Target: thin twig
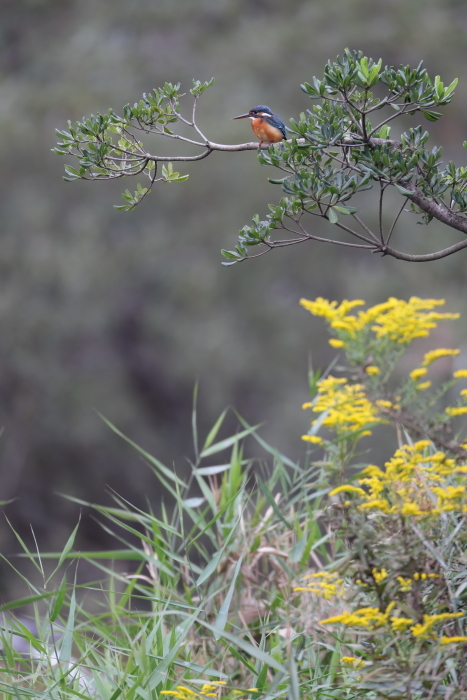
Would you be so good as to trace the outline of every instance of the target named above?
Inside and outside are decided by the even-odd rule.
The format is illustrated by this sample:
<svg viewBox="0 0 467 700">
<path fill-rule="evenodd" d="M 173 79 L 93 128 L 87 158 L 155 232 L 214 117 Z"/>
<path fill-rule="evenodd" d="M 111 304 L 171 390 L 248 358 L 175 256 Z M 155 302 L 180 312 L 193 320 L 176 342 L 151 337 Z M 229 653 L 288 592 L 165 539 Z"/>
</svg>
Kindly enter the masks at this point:
<svg viewBox="0 0 467 700">
<path fill-rule="evenodd" d="M 389 241 L 394 230 L 398 220 L 407 202 L 407 199 L 405 199 L 401 207 L 392 224 L 387 238 L 384 245 L 388 245 Z"/>
</svg>

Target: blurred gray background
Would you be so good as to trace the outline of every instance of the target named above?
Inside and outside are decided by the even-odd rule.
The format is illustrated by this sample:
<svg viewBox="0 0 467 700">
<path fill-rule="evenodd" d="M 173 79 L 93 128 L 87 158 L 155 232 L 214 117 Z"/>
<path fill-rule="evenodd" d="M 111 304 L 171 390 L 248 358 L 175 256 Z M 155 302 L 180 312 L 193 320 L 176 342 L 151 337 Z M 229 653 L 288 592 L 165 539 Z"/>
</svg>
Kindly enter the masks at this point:
<svg viewBox="0 0 467 700">
<path fill-rule="evenodd" d="M 187 182 L 156 188 L 133 213 L 120 213 L 113 208 L 126 186 L 134 190 L 137 181 L 109 183 L 65 183 L 62 179 L 64 159 L 53 154 L 55 128 L 66 128 L 66 121 L 113 107 L 116 111 L 166 81 L 181 82 L 188 92 L 193 78 L 217 81 L 200 101 L 198 121 L 209 138 L 226 144 L 250 140 L 249 123 L 230 120 L 255 104 L 267 104 L 287 121 L 311 105 L 298 85 L 322 74 L 324 63 L 347 47 L 360 49 L 384 64 L 417 63 L 423 58 L 429 70 L 447 82 L 460 78 L 456 97 L 438 124 L 423 123 L 448 157 L 466 163 L 462 142 L 467 136 L 467 4 L 460 0 L 289 0 L 0 0 L 0 427 L 0 500 L 16 498 L 5 510 L 13 525 L 31 543 L 30 522 L 43 551 L 62 548 L 78 515 L 78 509 L 56 494 L 67 493 L 86 500 L 104 502 L 108 485 L 135 503 L 160 498 L 153 476 L 137 455 L 110 431 L 96 413 L 101 412 L 121 430 L 166 463 L 183 470 L 192 453 L 190 419 L 193 385 L 198 378 L 200 430 L 205 433 L 222 409 L 231 404 L 252 423 L 263 422 L 262 435 L 293 458 L 301 458 L 308 417 L 300 408 L 307 397 L 307 374 L 310 351 L 315 366 L 325 366 L 336 354 L 328 345 L 323 323 L 299 307 L 299 297 L 360 298 L 376 304 L 391 295 L 446 297 L 448 310 L 463 312 L 461 324 L 445 324 L 437 335 L 438 345 L 462 343 L 467 324 L 466 281 L 467 251 L 433 264 L 411 264 L 312 243 L 272 253 L 257 260 L 222 268 L 220 250 L 235 245 L 238 231 L 256 212 L 263 216 L 281 192 L 266 181 L 273 173 L 259 166 L 255 152 L 219 154 L 180 170 L 192 174 Z M 435 223 L 426 229 L 407 216 L 399 230 L 398 243 L 425 253 L 459 238 Z M 109 547 L 110 541 L 90 517 L 83 517 L 78 546 L 82 549 Z M 18 547 L 5 522 L 0 531 L 0 549 L 7 556 Z M 11 578 L 4 569 L 0 589 L 3 600 L 11 594 Z M 233 417 L 225 428 L 235 429 Z"/>
</svg>

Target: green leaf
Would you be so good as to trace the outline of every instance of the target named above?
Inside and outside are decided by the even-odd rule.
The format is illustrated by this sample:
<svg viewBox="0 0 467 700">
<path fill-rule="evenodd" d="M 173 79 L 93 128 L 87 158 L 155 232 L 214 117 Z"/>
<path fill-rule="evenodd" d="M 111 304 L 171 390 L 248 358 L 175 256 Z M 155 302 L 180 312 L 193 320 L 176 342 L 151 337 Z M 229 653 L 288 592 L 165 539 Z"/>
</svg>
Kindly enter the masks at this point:
<svg viewBox="0 0 467 700">
<path fill-rule="evenodd" d="M 328 211 L 328 218 L 330 222 L 330 223 L 334 224 L 338 221 L 338 217 L 334 207 L 330 207 Z"/>
<path fill-rule="evenodd" d="M 53 607 L 52 612 L 50 616 L 50 622 L 54 622 L 60 613 L 66 594 L 67 588 L 67 584 L 66 573 L 63 578 L 59 589 L 57 593 L 57 597 Z"/>
<path fill-rule="evenodd" d="M 50 592 L 44 593 L 37 595 L 29 596 L 15 600 L 11 601 L 0 606 L 0 612 L 2 612 L 26 606 L 30 606 L 33 602 L 42 601 L 55 595 L 55 590 Z"/>
<path fill-rule="evenodd" d="M 444 93 L 444 97 L 446 97 L 450 96 L 457 86 L 458 82 L 458 78 L 455 78 L 450 85 L 445 88 Z"/>
<path fill-rule="evenodd" d="M 396 189 L 400 192 L 399 193 L 405 196 L 413 196 L 414 192 L 398 184 L 395 184 Z"/>
<path fill-rule="evenodd" d="M 232 580 L 229 589 L 220 609 L 215 621 L 215 628 L 221 632 L 223 631 L 227 622 L 230 607 L 235 588 L 236 580 L 239 573 L 242 562 L 242 557 L 239 557 L 232 576 Z M 217 640 L 221 635 L 215 632 L 214 635 Z"/>
<path fill-rule="evenodd" d="M 211 455 L 229 448 L 230 447 L 246 436 L 257 430 L 260 425 L 260 423 L 235 435 L 225 439 L 207 448 L 202 450 L 200 457 L 204 458 Z"/>
<path fill-rule="evenodd" d="M 232 465 L 229 463 L 227 464 L 217 465 L 213 466 L 205 467 L 198 468 L 196 471 L 198 475 L 213 475 L 224 472 L 231 468 Z"/>
<path fill-rule="evenodd" d="M 237 519 L 232 528 L 223 545 L 220 549 L 211 560 L 205 568 L 201 573 L 196 582 L 196 585 L 199 586 L 207 580 L 217 568 L 228 545 L 232 539 L 235 533 L 236 529 L 239 519 Z"/>
<path fill-rule="evenodd" d="M 168 166 L 162 165 L 162 173 L 165 178 L 170 179 L 170 178 L 173 173 L 173 166 L 171 162 L 170 162 L 166 165 Z"/>
<path fill-rule="evenodd" d="M 76 589 L 73 587 L 69 608 L 68 617 L 61 645 L 59 657 L 60 661 L 66 665 L 70 662 L 72 651 L 73 635 L 75 624 L 76 600 Z"/>
<path fill-rule="evenodd" d="M 362 76 L 364 80 L 368 78 L 369 74 L 368 62 L 368 58 L 367 57 L 363 57 L 359 62 L 360 70 L 363 75 Z"/>
<path fill-rule="evenodd" d="M 442 115 L 443 114 L 437 112 L 426 110 L 422 110 L 422 114 L 424 115 L 427 120 L 434 122 L 438 120 Z"/>
<path fill-rule="evenodd" d="M 222 255 L 228 259 L 233 259 L 237 261 L 239 258 L 238 254 L 232 251 L 224 250 L 226 249 L 221 249 L 221 251 Z M 465 143 L 467 144 L 467 140 Z"/>
<path fill-rule="evenodd" d="M 209 433 L 206 439 L 203 447 L 203 451 L 210 447 L 218 432 L 224 420 L 227 411 L 225 409 L 221 414 L 213 427 Z"/>
<path fill-rule="evenodd" d="M 67 557 L 73 546 L 78 529 L 80 523 L 80 519 L 67 541 L 58 562 L 56 567 L 50 576 L 47 578 L 47 584 L 55 574 Z"/>
<path fill-rule="evenodd" d="M 335 210 L 342 214 L 347 215 L 353 214 L 357 212 L 357 208 L 340 205 L 334 205 L 333 208 Z"/>
</svg>

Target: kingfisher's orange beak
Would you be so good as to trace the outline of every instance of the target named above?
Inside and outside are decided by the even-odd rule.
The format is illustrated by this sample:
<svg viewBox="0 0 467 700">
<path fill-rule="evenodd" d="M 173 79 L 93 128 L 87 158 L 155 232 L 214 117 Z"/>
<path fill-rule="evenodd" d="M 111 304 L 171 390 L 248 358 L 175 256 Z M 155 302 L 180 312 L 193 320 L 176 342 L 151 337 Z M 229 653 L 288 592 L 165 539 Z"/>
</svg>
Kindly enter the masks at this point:
<svg viewBox="0 0 467 700">
<path fill-rule="evenodd" d="M 240 115 L 233 118 L 233 120 L 238 119 L 248 118 L 250 115 L 249 113 L 245 113 L 245 114 Z"/>
</svg>

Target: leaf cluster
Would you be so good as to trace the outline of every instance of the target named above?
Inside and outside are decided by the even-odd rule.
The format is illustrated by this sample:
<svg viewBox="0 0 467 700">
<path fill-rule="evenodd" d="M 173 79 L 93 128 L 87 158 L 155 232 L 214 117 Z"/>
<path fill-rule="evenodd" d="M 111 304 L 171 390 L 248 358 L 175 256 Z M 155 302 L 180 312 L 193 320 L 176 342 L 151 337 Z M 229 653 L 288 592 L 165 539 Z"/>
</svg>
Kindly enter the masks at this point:
<svg viewBox="0 0 467 700">
<path fill-rule="evenodd" d="M 257 225 L 245 226 L 240 232 L 236 251 L 227 251 L 226 257 L 233 261 L 240 261 L 251 255 L 251 246 L 263 246 L 263 252 L 306 240 L 326 240 L 331 243 L 346 244 L 338 238 L 323 239 L 313 235 L 305 223 L 310 215 L 323 218 L 364 243 L 351 245 L 398 257 L 398 253 L 390 248 L 389 242 L 401 212 L 397 214 L 388 230 L 384 231 L 383 200 L 389 188 L 393 188 L 405 198 L 414 213 L 421 214 L 424 222 L 429 223 L 435 214 L 423 210 L 424 200 L 436 203 L 457 218 L 465 213 L 465 182 L 464 169 L 455 167 L 454 162 L 442 167 L 442 148 L 427 149 L 428 132 L 417 126 L 403 133 L 397 141 L 390 139 L 390 122 L 404 115 L 413 116 L 418 112 L 433 122 L 442 116 L 431 108 L 447 105 L 452 100 L 457 80 L 445 87 L 439 76 L 431 78 L 421 62 L 415 70 L 406 65 L 396 69 L 365 57 L 361 51 L 347 51 L 334 62 L 327 62 L 322 80 L 314 77 L 311 83 L 304 83 L 301 88 L 316 104 L 297 120 L 290 119 L 290 142 L 269 148 L 258 156 L 261 164 L 281 169 L 287 174 L 281 179 L 270 179 L 271 183 L 280 185 L 286 196 L 265 220 L 259 232 Z M 344 204 L 361 192 L 373 188 L 377 183 L 379 191 L 379 230 L 375 234 L 357 215 L 358 208 Z M 354 218 L 350 225 L 339 222 L 339 213 Z M 286 239 L 277 239 L 277 230 L 286 231 Z"/>
</svg>

